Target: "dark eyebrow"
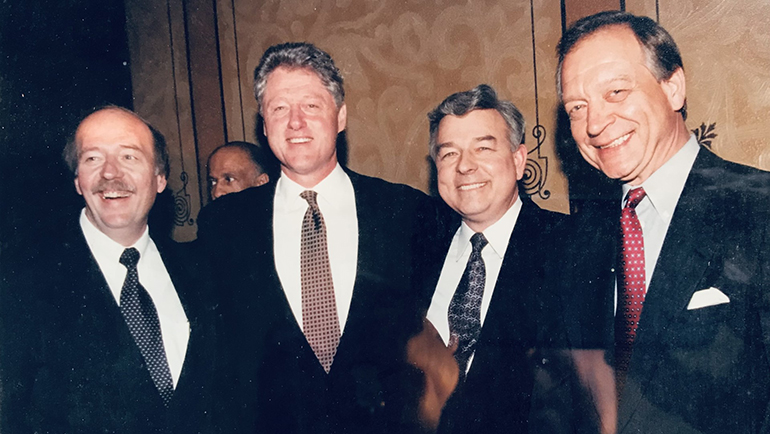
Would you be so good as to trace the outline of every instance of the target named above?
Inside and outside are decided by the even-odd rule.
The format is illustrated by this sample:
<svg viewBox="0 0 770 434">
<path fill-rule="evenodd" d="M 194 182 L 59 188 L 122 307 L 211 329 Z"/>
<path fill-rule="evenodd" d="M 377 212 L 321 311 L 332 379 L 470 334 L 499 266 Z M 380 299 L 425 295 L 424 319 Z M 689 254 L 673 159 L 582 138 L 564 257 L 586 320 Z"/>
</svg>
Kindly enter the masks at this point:
<svg viewBox="0 0 770 434">
<path fill-rule="evenodd" d="M 496 141 L 497 139 L 495 136 L 491 135 L 484 135 L 486 136 L 482 136 L 475 138 L 476 143 L 477 142 L 486 141 Z"/>
</svg>

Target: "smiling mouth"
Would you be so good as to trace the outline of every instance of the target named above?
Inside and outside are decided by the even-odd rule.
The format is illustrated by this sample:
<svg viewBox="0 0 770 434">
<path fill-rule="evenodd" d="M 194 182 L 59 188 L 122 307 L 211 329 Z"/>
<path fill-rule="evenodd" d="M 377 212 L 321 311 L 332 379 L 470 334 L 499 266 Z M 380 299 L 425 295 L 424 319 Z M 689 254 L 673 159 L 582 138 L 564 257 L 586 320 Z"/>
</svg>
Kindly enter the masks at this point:
<svg viewBox="0 0 770 434">
<path fill-rule="evenodd" d="M 460 185 L 458 188 L 459 190 L 464 191 L 472 190 L 480 188 L 486 185 L 488 183 L 486 182 L 477 182 L 479 183 L 466 184 Z"/>
<path fill-rule="evenodd" d="M 308 137 L 299 137 L 297 138 L 291 138 L 287 139 L 288 142 L 292 144 L 302 144 L 310 142 L 312 139 Z"/>
<path fill-rule="evenodd" d="M 131 192 L 125 191 L 103 191 L 102 194 L 102 198 L 105 199 L 117 199 L 124 198 L 130 196 Z"/>
<path fill-rule="evenodd" d="M 614 140 L 610 143 L 606 145 L 600 146 L 599 147 L 600 150 L 610 149 L 619 146 L 624 143 L 629 139 L 632 134 L 633 133 L 628 133 Z"/>
</svg>

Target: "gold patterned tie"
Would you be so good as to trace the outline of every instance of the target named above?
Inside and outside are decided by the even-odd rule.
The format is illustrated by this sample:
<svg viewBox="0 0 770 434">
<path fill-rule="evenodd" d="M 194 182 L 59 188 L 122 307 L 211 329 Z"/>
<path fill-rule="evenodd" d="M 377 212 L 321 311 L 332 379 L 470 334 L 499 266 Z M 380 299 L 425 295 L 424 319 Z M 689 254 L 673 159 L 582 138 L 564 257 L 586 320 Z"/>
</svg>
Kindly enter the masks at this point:
<svg viewBox="0 0 770 434">
<path fill-rule="evenodd" d="M 301 274 L 303 331 L 307 340 L 325 371 L 329 372 L 335 356 L 341 335 L 333 283 L 329 260 L 326 229 L 324 220 L 317 203 L 317 193 L 307 189 L 299 195 L 307 201 L 309 206 L 303 218 L 302 229 L 300 263 Z"/>
</svg>

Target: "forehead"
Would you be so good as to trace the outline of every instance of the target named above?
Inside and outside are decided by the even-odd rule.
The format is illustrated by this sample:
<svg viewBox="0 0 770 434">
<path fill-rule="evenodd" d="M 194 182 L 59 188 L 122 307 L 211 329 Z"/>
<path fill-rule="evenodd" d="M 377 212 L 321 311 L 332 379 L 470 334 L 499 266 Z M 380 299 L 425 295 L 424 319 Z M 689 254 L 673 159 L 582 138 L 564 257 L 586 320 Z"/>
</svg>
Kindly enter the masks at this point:
<svg viewBox="0 0 770 434">
<path fill-rule="evenodd" d="M 246 151 L 237 147 L 229 147 L 227 148 L 223 148 L 217 151 L 211 158 L 211 164 L 212 168 L 222 166 L 240 164 L 246 164 L 251 163 L 250 157 Z"/>
<path fill-rule="evenodd" d="M 477 109 L 469 112 L 461 116 L 447 115 L 440 121 L 438 129 L 438 142 L 441 143 L 468 138 L 473 139 L 491 135 L 497 138 L 507 138 L 507 125 L 503 117 L 497 110 L 491 109 Z"/>
<path fill-rule="evenodd" d="M 562 69 L 562 82 L 563 90 L 568 89 L 572 82 L 581 79 L 598 79 L 608 75 L 612 75 L 623 69 L 634 70 L 641 66 L 647 69 L 645 53 L 641 45 L 632 30 L 624 25 L 616 25 L 598 30 L 580 40 L 564 58 Z"/>
<path fill-rule="evenodd" d="M 265 98 L 268 99 L 285 96 L 327 96 L 332 99 L 332 95 L 324 85 L 318 74 L 313 70 L 309 68 L 290 68 L 282 66 L 277 68 L 269 74 L 266 81 L 265 94 Z"/>
<path fill-rule="evenodd" d="M 94 148 L 107 149 L 125 147 L 135 147 L 147 152 L 152 152 L 153 140 L 152 133 L 144 122 L 132 114 L 115 109 L 105 109 L 92 114 L 82 121 L 76 132 L 76 142 L 80 151 Z"/>
</svg>

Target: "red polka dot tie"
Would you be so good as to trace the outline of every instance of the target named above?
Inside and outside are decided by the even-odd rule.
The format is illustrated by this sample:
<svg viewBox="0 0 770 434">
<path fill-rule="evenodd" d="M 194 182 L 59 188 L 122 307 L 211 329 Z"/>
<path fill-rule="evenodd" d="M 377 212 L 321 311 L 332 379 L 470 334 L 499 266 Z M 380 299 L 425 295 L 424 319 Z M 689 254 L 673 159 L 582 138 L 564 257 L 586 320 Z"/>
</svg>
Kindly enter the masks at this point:
<svg viewBox="0 0 770 434">
<path fill-rule="evenodd" d="M 329 260 L 327 242 L 327 235 L 324 220 L 317 203 L 317 192 L 308 190 L 299 195 L 308 202 L 308 208 L 304 216 L 302 227 L 301 248 L 300 260 L 301 264 L 301 287 L 303 330 L 307 340 L 325 371 L 329 373 L 341 335 L 333 283 Z"/>
<path fill-rule="evenodd" d="M 621 391 L 629 366 L 634 342 L 642 310 L 646 289 L 645 257 L 643 232 L 635 208 L 646 195 L 642 187 L 629 191 L 626 204 L 622 211 L 621 218 L 621 238 L 620 263 L 618 281 L 618 292 L 617 309 L 615 319 L 615 358 L 616 374 L 618 378 L 618 390 Z"/>
<path fill-rule="evenodd" d="M 127 269 L 127 274 L 120 295 L 120 307 L 131 334 L 139 348 L 151 377 L 163 400 L 167 407 L 174 392 L 172 379 L 163 343 L 157 311 L 151 298 L 144 287 L 139 283 L 137 265 L 140 255 L 136 248 L 129 248 L 124 250 L 119 260 Z"/>
</svg>

